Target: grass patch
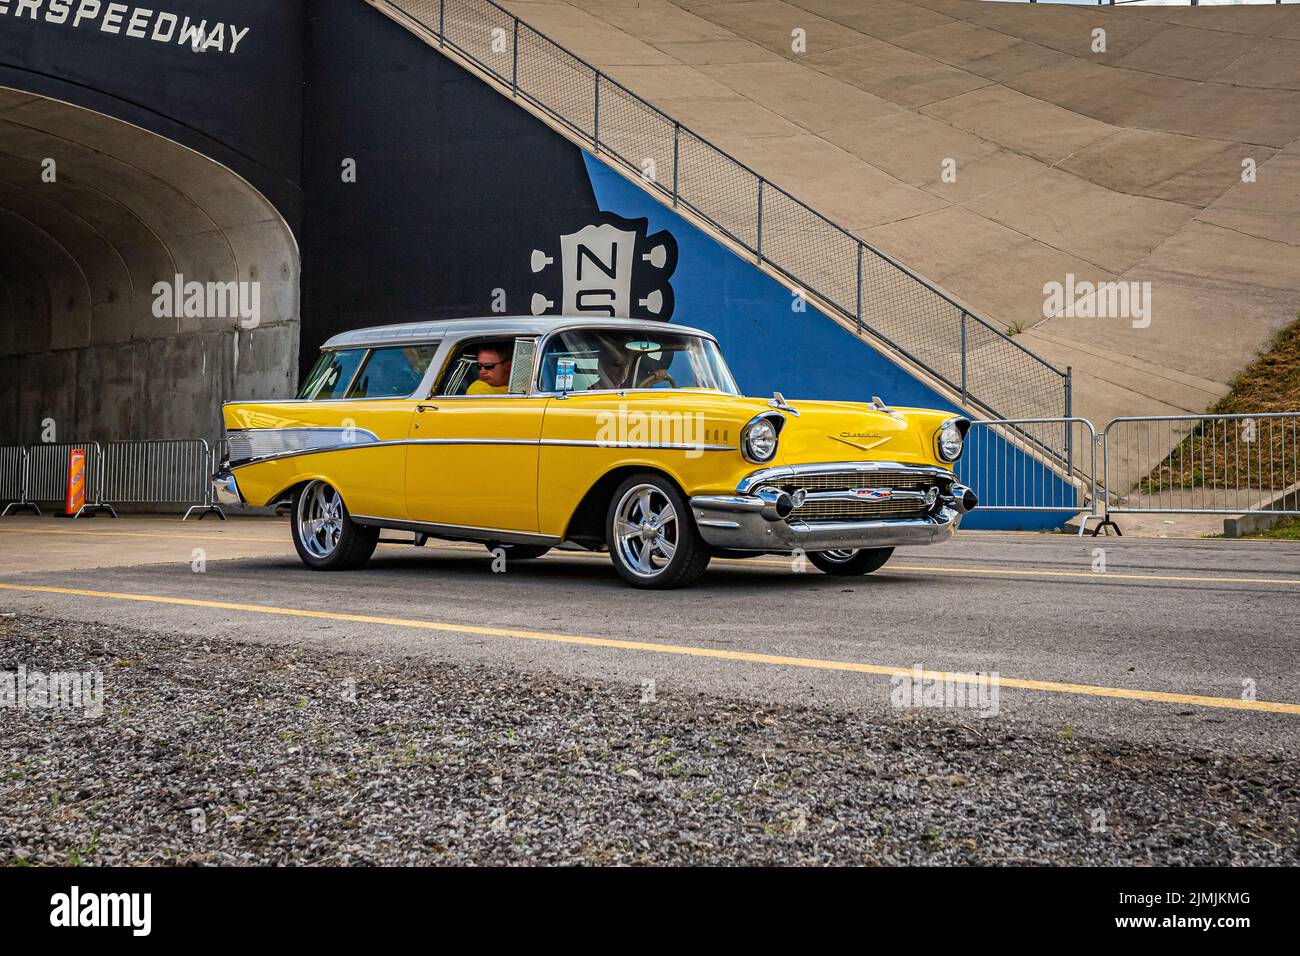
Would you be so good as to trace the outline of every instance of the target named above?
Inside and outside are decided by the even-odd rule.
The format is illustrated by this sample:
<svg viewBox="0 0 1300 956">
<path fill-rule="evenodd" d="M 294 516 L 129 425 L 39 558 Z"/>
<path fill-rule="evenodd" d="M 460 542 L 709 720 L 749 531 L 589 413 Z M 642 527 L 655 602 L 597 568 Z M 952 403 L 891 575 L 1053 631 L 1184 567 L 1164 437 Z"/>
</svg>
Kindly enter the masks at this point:
<svg viewBox="0 0 1300 956">
<path fill-rule="evenodd" d="M 1283 518 L 1278 524 L 1271 528 L 1261 530 L 1242 536 L 1246 538 L 1300 541 L 1300 517 Z"/>
<path fill-rule="evenodd" d="M 1144 495 L 1177 489 L 1214 488 L 1278 488 L 1295 482 L 1295 451 L 1300 441 L 1295 420 L 1249 419 L 1201 422 L 1176 444 L 1162 463 L 1140 482 L 1137 490 Z M 1300 411 L 1300 320 L 1281 330 L 1255 360 L 1234 378 L 1229 392 L 1209 410 L 1208 414 L 1247 415 Z"/>
</svg>

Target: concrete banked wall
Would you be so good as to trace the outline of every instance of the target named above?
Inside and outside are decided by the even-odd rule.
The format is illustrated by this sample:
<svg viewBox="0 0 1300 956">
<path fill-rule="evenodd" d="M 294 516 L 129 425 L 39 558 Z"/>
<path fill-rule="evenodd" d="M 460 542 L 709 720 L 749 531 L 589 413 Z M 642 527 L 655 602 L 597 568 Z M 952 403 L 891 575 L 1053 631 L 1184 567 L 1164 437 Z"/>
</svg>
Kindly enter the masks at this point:
<svg viewBox="0 0 1300 956">
<path fill-rule="evenodd" d="M 1075 412 L 1101 424 L 1115 415 L 1201 412 L 1225 392 L 1232 377 L 1300 307 L 1300 6 L 1212 8 L 1086 7 L 992 3 L 972 0 L 501 0 L 508 9 L 872 244 L 909 265 L 1057 365 L 1075 370 Z M 1044 317 L 1045 283 L 1078 280 L 1151 282 L 1151 323 L 1143 329 L 1122 318 Z M 944 160 L 955 160 L 956 181 L 944 182 Z M 1255 181 L 1243 182 L 1243 162 L 1255 166 Z M 1105 52 L 1094 52 L 1098 28 L 1105 31 Z"/>
</svg>

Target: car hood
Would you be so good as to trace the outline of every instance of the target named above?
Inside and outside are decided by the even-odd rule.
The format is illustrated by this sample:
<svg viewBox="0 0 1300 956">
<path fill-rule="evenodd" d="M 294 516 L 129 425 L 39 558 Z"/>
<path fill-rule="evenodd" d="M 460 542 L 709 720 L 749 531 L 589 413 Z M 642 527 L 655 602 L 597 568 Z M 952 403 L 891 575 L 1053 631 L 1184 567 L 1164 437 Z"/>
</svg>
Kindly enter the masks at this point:
<svg viewBox="0 0 1300 956">
<path fill-rule="evenodd" d="M 954 417 L 954 413 L 927 409 L 902 408 L 880 411 L 865 403 L 791 400 L 788 404 L 798 411 L 798 415 L 787 413 L 780 440 L 777 459 L 783 464 L 799 464 L 816 462 L 873 460 L 906 463 L 938 463 L 935 454 L 935 434 L 944 422 Z"/>
</svg>

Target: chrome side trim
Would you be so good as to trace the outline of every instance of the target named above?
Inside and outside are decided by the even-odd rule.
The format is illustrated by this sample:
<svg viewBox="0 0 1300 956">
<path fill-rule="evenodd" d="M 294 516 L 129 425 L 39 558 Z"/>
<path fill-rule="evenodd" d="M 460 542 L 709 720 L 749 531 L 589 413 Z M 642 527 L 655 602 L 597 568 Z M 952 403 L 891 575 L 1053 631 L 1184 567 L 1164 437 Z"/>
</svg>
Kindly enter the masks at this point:
<svg viewBox="0 0 1300 956">
<path fill-rule="evenodd" d="M 736 446 L 722 445 L 697 445 L 686 443 L 644 443 L 604 442 L 592 440 L 457 438 L 453 439 L 414 439 L 378 440 L 359 443 L 348 443 L 315 447 L 241 459 L 232 458 L 228 467 L 235 468 L 307 455 L 341 451 L 409 445 L 510 445 L 564 447 L 597 447 L 615 449 L 638 449 L 723 452 L 736 450 Z"/>
<path fill-rule="evenodd" d="M 595 440 L 542 439 L 540 444 L 551 446 L 594 447 L 629 449 L 683 450 L 692 451 L 735 451 L 738 447 L 727 445 L 704 445 L 689 443 L 666 443 L 606 442 Z"/>
<path fill-rule="evenodd" d="M 491 528 L 434 523 L 354 514 L 351 519 L 360 524 L 429 535 L 454 540 L 467 540 L 513 544 L 540 544 L 559 545 L 561 537 L 533 533 Z"/>
<path fill-rule="evenodd" d="M 226 430 L 231 462 L 240 463 L 293 453 L 308 453 L 339 446 L 365 446 L 379 443 L 378 435 L 365 428 L 329 426 L 299 426 L 279 428 L 239 428 Z"/>
</svg>

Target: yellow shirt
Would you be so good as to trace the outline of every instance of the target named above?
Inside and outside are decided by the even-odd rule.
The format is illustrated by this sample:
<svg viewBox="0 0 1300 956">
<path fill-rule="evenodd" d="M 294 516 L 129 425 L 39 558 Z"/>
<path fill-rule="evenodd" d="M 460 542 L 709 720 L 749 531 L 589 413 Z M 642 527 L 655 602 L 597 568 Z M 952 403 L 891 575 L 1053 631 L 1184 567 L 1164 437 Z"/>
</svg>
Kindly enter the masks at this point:
<svg viewBox="0 0 1300 956">
<path fill-rule="evenodd" d="M 478 379 L 471 383 L 465 394 L 470 395 L 504 394 L 508 394 L 508 386 L 491 386 L 482 380 Z"/>
</svg>

